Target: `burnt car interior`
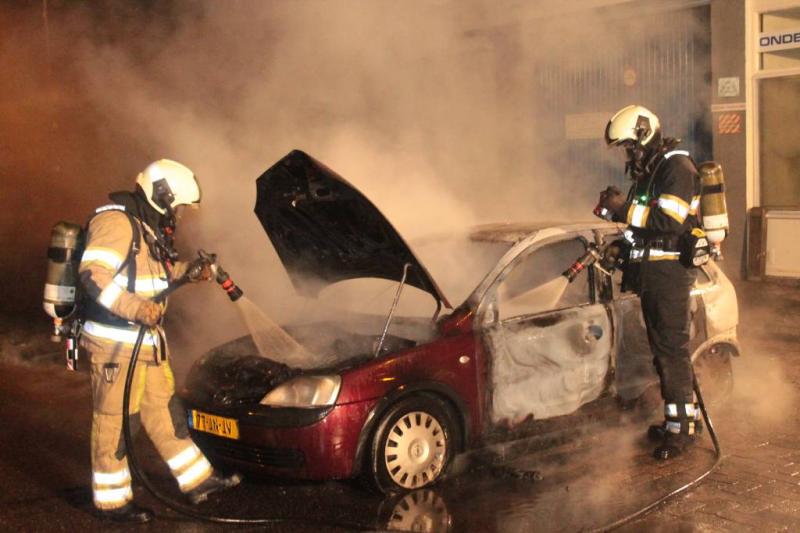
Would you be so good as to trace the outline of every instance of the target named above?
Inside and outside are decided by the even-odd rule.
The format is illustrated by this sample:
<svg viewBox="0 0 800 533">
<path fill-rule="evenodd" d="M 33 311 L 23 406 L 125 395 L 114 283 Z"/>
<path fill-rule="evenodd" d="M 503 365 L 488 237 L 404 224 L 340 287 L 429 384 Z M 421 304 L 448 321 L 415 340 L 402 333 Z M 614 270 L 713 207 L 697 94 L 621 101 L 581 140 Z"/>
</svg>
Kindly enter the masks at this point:
<svg viewBox="0 0 800 533">
<path fill-rule="evenodd" d="M 542 419 L 569 414 L 598 397 L 603 391 L 610 363 L 612 328 L 605 305 L 593 302 L 593 275 L 581 275 L 570 285 L 561 274 L 565 267 L 586 251 L 586 237 L 573 235 L 549 242 L 522 253 L 505 270 L 487 296 L 492 302 L 494 320 L 484 326 L 491 359 L 492 402 L 491 415 L 493 423 L 513 426 L 529 418 Z"/>
</svg>

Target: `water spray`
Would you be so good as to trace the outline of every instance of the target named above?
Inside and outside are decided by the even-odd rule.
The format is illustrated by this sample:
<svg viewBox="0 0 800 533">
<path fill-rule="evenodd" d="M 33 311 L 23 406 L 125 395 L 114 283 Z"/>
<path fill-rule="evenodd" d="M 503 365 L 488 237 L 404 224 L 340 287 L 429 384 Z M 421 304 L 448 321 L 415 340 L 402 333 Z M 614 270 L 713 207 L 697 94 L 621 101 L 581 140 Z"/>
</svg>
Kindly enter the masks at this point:
<svg viewBox="0 0 800 533">
<path fill-rule="evenodd" d="M 224 524 L 245 525 L 292 524 L 304 524 L 319 527 L 336 527 L 351 531 L 361 531 L 373 529 L 360 524 L 341 521 L 319 521 L 307 518 L 258 517 L 250 518 L 240 518 L 212 515 L 199 512 L 193 507 L 176 501 L 164 494 L 154 485 L 141 468 L 135 454 L 129 414 L 130 407 L 132 383 L 137 361 L 148 326 L 141 325 L 132 352 L 125 381 L 123 397 L 122 430 L 129 467 L 134 477 L 158 500 L 168 508 L 182 515 L 201 521 Z M 163 302 L 167 296 L 187 283 L 205 267 L 210 267 L 215 279 L 226 292 L 231 301 L 235 302 L 242 297 L 243 291 L 233 282 L 228 274 L 220 267 L 215 254 L 210 254 L 199 250 L 200 260 L 194 262 L 182 277 L 171 283 L 169 287 L 152 299 L 156 302 Z"/>
</svg>

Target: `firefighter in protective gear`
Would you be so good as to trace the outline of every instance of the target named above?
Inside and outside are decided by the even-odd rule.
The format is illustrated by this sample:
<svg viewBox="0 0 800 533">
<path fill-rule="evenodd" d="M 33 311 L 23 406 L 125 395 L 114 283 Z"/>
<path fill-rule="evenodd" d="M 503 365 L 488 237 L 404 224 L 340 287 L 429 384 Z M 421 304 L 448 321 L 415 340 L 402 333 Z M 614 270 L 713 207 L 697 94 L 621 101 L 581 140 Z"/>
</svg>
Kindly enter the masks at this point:
<svg viewBox="0 0 800 533">
<path fill-rule="evenodd" d="M 150 164 L 138 177 L 135 192 L 120 192 L 109 195 L 114 204 L 99 208 L 89 223 L 86 246 L 78 269 L 86 296 L 83 315 L 84 323 L 80 342 L 90 358 L 93 396 L 93 412 L 91 446 L 94 504 L 101 516 L 118 521 L 145 522 L 152 518 L 152 512 L 134 505 L 122 429 L 122 413 L 124 382 L 134 343 L 141 325 L 148 326 L 133 379 L 130 416 L 134 432 L 142 425 L 184 492 L 194 504 L 204 500 L 207 494 L 238 483 L 238 476 L 224 477 L 217 473 L 190 438 L 183 409 L 174 392 L 175 385 L 165 336 L 161 324 L 166 305 L 150 300 L 191 269 L 193 281 L 211 278 L 210 268 L 191 268 L 189 264 L 178 261 L 173 245 L 176 211 L 181 206 L 200 203 L 200 189 L 192 171 L 180 163 L 163 159 Z"/>
<path fill-rule="evenodd" d="M 695 228 L 699 227 L 697 217 L 701 188 L 697 169 L 687 151 L 674 149 L 680 140 L 662 137 L 659 118 L 645 107 L 631 105 L 622 109 L 613 116 L 606 127 L 605 138 L 607 145 L 624 151 L 627 172 L 634 181 L 627 197 L 612 187 L 601 193 L 600 204 L 614 213 L 614 221 L 628 223 L 626 237 L 630 242 L 630 255 L 623 276 L 623 289 L 633 289 L 640 295 L 643 314 L 665 405 L 664 425 L 652 427 L 648 436 L 661 441 L 653 454 L 659 459 L 667 459 L 678 455 L 694 442 L 699 416 L 693 393 L 693 373 L 689 350 L 689 315 L 690 291 L 695 279 L 694 270 L 683 265 L 680 260 L 681 241 Z"/>
</svg>

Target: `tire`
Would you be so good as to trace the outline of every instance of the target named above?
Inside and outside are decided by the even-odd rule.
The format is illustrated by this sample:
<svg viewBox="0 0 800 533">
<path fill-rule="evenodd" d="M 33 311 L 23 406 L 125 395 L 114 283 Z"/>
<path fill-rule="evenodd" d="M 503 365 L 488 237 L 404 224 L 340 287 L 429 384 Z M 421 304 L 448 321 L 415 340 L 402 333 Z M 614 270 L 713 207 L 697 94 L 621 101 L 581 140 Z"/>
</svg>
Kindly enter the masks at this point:
<svg viewBox="0 0 800 533">
<path fill-rule="evenodd" d="M 399 492 L 417 489 L 431 485 L 443 477 L 453 457 L 460 447 L 460 428 L 448 404 L 435 396 L 420 394 L 402 399 L 388 409 L 382 417 L 374 432 L 371 444 L 367 474 L 372 485 L 383 493 Z"/>
<path fill-rule="evenodd" d="M 436 493 L 433 489 L 427 488 L 406 493 L 402 493 L 386 498 L 379 508 L 378 514 L 381 531 L 405 531 L 439 533 L 447 532 L 453 530 L 453 519 L 442 496 Z"/>
<path fill-rule="evenodd" d="M 720 405 L 729 398 L 733 390 L 734 381 L 731 351 L 723 346 L 715 346 L 696 357 L 693 364 L 694 370 L 701 388 L 705 404 L 709 406 Z"/>
</svg>

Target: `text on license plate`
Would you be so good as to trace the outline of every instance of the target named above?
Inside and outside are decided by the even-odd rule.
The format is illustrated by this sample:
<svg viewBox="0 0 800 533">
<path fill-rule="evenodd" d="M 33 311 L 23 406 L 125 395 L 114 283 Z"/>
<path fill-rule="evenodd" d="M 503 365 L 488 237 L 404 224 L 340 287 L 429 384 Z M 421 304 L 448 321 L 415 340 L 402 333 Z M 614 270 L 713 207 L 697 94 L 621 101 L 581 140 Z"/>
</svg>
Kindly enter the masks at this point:
<svg viewBox="0 0 800 533">
<path fill-rule="evenodd" d="M 196 430 L 205 432 L 231 439 L 239 439 L 239 430 L 237 420 L 210 414 L 195 410 L 190 410 L 189 425 Z"/>
</svg>

